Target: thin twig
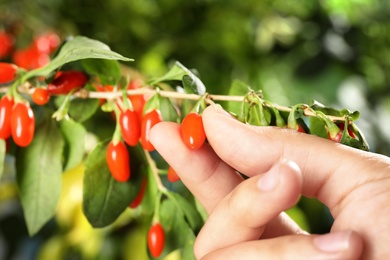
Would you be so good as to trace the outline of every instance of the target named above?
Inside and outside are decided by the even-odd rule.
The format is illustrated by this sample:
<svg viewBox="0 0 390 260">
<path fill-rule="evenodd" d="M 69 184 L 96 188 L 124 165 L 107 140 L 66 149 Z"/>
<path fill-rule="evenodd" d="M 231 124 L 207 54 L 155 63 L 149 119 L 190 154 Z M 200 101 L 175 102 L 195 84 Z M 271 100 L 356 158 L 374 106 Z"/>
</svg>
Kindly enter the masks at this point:
<svg viewBox="0 0 390 260">
<path fill-rule="evenodd" d="M 122 96 L 124 94 L 120 91 L 101 92 L 95 91 L 89 91 L 85 89 L 81 89 L 81 90 L 73 94 L 73 96 L 81 98 L 108 99 L 116 99 Z M 158 90 L 161 97 L 176 99 L 197 100 L 202 97 L 202 95 L 194 94 L 190 94 L 172 91 L 162 90 Z M 208 94 L 207 99 L 209 103 L 216 101 L 241 102 L 245 101 L 244 100 L 245 96 L 220 95 L 214 94 Z M 136 95 L 147 95 L 151 96 L 155 94 L 157 90 L 150 88 L 144 87 L 146 88 L 134 89 L 125 91 L 129 96 Z M 26 82 L 26 84 L 18 89 L 21 93 L 32 94 L 34 87 L 30 84 Z M 289 112 L 292 110 L 291 107 L 282 106 L 274 104 L 272 105 L 280 111 Z M 345 120 L 345 117 L 328 115 L 326 116 L 333 121 L 341 121 Z M 308 109 L 304 109 L 304 116 L 317 116 L 312 110 Z M 4 87 L 5 88 L 0 88 L 0 92 L 5 93 L 8 88 Z M 270 107 L 271 105 L 267 103 L 263 105 Z"/>
</svg>

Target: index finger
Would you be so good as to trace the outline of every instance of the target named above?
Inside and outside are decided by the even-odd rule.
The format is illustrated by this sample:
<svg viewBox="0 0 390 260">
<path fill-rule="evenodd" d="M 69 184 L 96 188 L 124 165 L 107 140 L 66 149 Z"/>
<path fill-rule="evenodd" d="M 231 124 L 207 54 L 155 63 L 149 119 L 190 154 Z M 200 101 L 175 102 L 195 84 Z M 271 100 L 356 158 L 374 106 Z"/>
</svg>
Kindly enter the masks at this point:
<svg viewBox="0 0 390 260">
<path fill-rule="evenodd" d="M 215 206 L 220 201 L 243 180 L 241 176 L 237 174 L 237 172 L 218 157 L 210 146 L 205 145 L 198 150 L 191 150 L 185 146 L 181 139 L 180 130 L 180 125 L 169 122 L 162 122 L 153 127 L 150 133 L 150 139 L 154 146 L 163 156 L 168 163 L 179 175 L 184 184 L 187 186 L 205 208 L 207 212 L 211 212 Z"/>
</svg>

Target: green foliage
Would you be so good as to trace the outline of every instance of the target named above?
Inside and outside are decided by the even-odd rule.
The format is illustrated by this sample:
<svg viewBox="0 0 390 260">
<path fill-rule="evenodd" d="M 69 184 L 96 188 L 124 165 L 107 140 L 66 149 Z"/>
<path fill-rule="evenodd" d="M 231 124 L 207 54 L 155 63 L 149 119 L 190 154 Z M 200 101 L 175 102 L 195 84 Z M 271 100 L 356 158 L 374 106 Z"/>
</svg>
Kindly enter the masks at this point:
<svg viewBox="0 0 390 260">
<path fill-rule="evenodd" d="M 86 72 L 90 75 L 97 76 L 102 84 L 115 85 L 116 85 L 121 77 L 121 70 L 119 62 L 117 60 L 99 59 L 84 59 L 83 61 L 82 59 L 82 64 Z"/>
<path fill-rule="evenodd" d="M 179 248 L 185 248 L 189 246 L 191 247 L 195 239 L 195 236 L 193 231 L 188 224 L 184 219 L 183 211 L 180 208 L 174 201 L 170 200 L 163 200 L 159 213 L 161 218 L 161 222 L 166 232 L 166 244 L 161 258 L 172 251 Z M 186 253 L 186 259 L 195 259 L 192 251 L 190 254 Z"/>
<path fill-rule="evenodd" d="M 29 234 L 34 235 L 41 229 L 44 224 L 54 216 L 57 205 L 61 192 L 61 182 L 62 166 L 61 157 L 63 150 L 64 142 L 60 132 L 54 120 L 50 119 L 46 119 L 43 123 L 38 126 L 32 143 L 27 148 L 21 149 L 17 155 L 17 162 L 16 166 L 17 172 L 17 181 L 19 189 L 21 202 L 23 206 L 24 214 Z"/>
<path fill-rule="evenodd" d="M 147 167 L 146 161 L 143 155 L 143 150 L 138 146 L 134 148 L 128 148 L 132 158 L 131 169 L 131 179 L 127 182 L 117 182 L 110 174 L 106 161 L 106 149 L 108 141 L 98 144 L 89 155 L 86 161 L 86 168 L 84 177 L 83 194 L 83 210 L 89 222 L 95 227 L 104 227 L 114 222 L 125 209 L 129 206 L 131 202 L 136 196 L 140 188 L 142 177 L 146 175 Z"/>
<path fill-rule="evenodd" d="M 64 157 L 65 157 L 64 170 L 65 171 L 70 169 L 81 163 L 85 152 L 85 140 L 87 132 L 84 127 L 80 124 L 71 119 L 65 119 L 60 122 L 59 126 L 65 142 Z"/>
<path fill-rule="evenodd" d="M 22 77 L 21 81 L 23 82 L 32 77 L 41 76 L 45 76 L 63 65 L 74 61 L 93 58 L 96 59 L 119 60 L 128 61 L 132 60 L 110 50 L 109 46 L 99 41 L 95 40 L 82 36 L 77 36 L 65 42 L 61 48 L 57 55 L 53 58 L 49 64 L 41 68 L 36 69 L 28 72 Z"/>
</svg>

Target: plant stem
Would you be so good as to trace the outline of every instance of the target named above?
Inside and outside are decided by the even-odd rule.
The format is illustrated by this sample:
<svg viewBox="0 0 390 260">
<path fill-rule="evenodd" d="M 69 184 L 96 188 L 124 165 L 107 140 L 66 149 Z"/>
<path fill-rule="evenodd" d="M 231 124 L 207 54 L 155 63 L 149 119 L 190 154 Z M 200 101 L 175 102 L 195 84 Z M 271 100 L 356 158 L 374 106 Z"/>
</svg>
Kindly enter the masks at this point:
<svg viewBox="0 0 390 260">
<path fill-rule="evenodd" d="M 102 92 L 92 91 L 88 91 L 82 88 L 81 90 L 73 94 L 75 97 L 84 98 L 107 99 L 115 99 L 120 97 L 123 95 L 123 91 Z M 175 99 L 199 100 L 203 96 L 201 95 L 184 93 L 172 91 L 163 90 L 159 89 L 159 93 L 161 97 L 165 97 Z M 244 101 L 245 96 L 220 95 L 212 94 L 208 94 L 206 98 L 207 102 L 217 101 L 240 102 Z M 150 88 L 143 88 L 127 90 L 126 92 L 128 96 L 135 95 L 147 95 L 151 96 L 155 94 L 157 90 Z M 24 86 L 17 89 L 22 93 L 31 94 L 33 90 L 33 85 L 26 86 L 27 82 Z M 293 109 L 290 107 L 282 106 L 274 104 L 272 106 L 280 111 L 289 112 Z M 328 118 L 333 121 L 344 121 L 346 117 L 339 116 L 335 116 L 327 115 Z M 303 110 L 305 116 L 317 116 L 309 107 Z M 271 107 L 271 104 L 265 102 L 264 106 Z"/>
<path fill-rule="evenodd" d="M 144 149 L 145 156 L 151 169 L 158 188 L 162 193 L 166 193 L 167 189 L 166 188 L 162 183 L 161 179 L 159 176 L 159 170 L 156 165 L 154 160 L 151 157 L 149 152 Z"/>
</svg>

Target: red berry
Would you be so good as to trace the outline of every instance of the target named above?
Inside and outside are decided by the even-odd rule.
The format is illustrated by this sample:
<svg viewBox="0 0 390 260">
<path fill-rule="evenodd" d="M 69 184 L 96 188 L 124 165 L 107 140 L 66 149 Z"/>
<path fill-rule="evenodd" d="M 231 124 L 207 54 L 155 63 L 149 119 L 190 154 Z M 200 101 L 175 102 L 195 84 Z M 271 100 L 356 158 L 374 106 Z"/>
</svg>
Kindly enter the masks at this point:
<svg viewBox="0 0 390 260">
<path fill-rule="evenodd" d="M 144 95 L 130 95 L 129 98 L 132 104 L 133 108 L 133 109 L 136 113 L 140 122 L 142 121 L 143 113 L 143 109 L 145 105 L 146 101 Z"/>
<path fill-rule="evenodd" d="M 306 132 L 304 128 L 300 125 L 298 125 L 298 130 L 296 131 L 303 133 L 305 133 Z"/>
<path fill-rule="evenodd" d="M 14 104 L 14 100 L 12 98 L 5 95 L 1 98 L 0 103 L 0 139 L 6 139 L 10 137 L 11 135 L 11 116 Z"/>
<path fill-rule="evenodd" d="M 328 138 L 329 140 L 333 140 L 334 142 L 338 142 L 338 144 L 341 140 L 343 135 L 343 131 L 342 130 L 340 131 L 332 138 L 328 132 Z"/>
<path fill-rule="evenodd" d="M 154 151 L 155 149 L 149 139 L 149 133 L 151 128 L 158 123 L 162 121 L 162 117 L 160 111 L 158 110 L 152 110 L 144 115 L 141 125 L 141 141 L 142 147 L 148 151 Z"/>
<path fill-rule="evenodd" d="M 56 76 L 54 80 L 49 84 L 47 88 L 50 94 L 60 95 L 67 94 L 71 91 L 73 90 L 77 90 L 81 88 L 85 85 L 88 80 L 88 78 L 86 74 L 80 71 L 77 71 L 71 70 L 69 71 L 65 71 Z"/>
<path fill-rule="evenodd" d="M 112 176 L 116 181 L 121 182 L 126 182 L 130 177 L 130 159 L 128 151 L 126 145 L 122 142 L 117 143 L 116 145 L 111 141 L 108 146 L 106 153 L 106 161 L 110 172 Z"/>
<path fill-rule="evenodd" d="M 56 33 L 50 32 L 43 34 L 36 37 L 35 38 L 33 42 L 33 46 L 37 49 L 38 52 L 43 53 L 49 54 L 53 52 L 60 44 L 60 40 L 59 36 Z"/>
<path fill-rule="evenodd" d="M 0 32 L 0 59 L 7 57 L 11 53 L 14 43 L 14 39 L 12 35 L 3 31 L 4 32 Z"/>
<path fill-rule="evenodd" d="M 136 112 L 129 109 L 125 110 L 127 111 L 121 112 L 119 121 L 121 129 L 123 139 L 128 145 L 133 146 L 137 145 L 138 142 L 140 138 L 141 132 L 141 127 L 139 119 Z"/>
<path fill-rule="evenodd" d="M 35 119 L 34 114 L 30 106 L 23 103 L 16 103 L 12 110 L 11 117 L 11 131 L 12 137 L 15 143 L 19 146 L 24 147 L 28 146 L 31 142 L 33 138 L 35 129 Z"/>
<path fill-rule="evenodd" d="M 32 100 L 38 105 L 43 105 L 47 104 L 50 99 L 50 94 L 47 89 L 43 88 L 36 88 L 33 93 L 32 96 Z"/>
<path fill-rule="evenodd" d="M 191 111 L 183 120 L 181 126 L 181 133 L 182 139 L 185 145 L 189 148 L 193 150 L 196 150 L 200 148 L 204 143 L 206 139 L 206 135 L 204 130 L 202 118 L 198 113 L 192 112 Z"/>
<path fill-rule="evenodd" d="M 144 95 L 130 95 L 129 98 L 132 104 L 133 108 L 133 109 L 137 114 L 139 118 L 140 121 L 142 121 L 143 111 L 144 106 L 146 102 L 146 99 Z M 128 89 L 138 89 L 142 87 L 142 80 L 138 80 L 133 80 L 129 82 Z"/>
<path fill-rule="evenodd" d="M 13 60 L 16 65 L 23 68 L 27 70 L 30 70 L 42 67 L 50 62 L 50 58 L 48 54 L 46 53 L 41 52 L 33 45 L 31 45 L 25 49 L 17 50 L 13 53 Z"/>
<path fill-rule="evenodd" d="M 174 169 L 170 166 L 169 165 L 167 177 L 168 181 L 172 182 L 176 182 L 180 180 L 180 178 Z"/>
<path fill-rule="evenodd" d="M 10 82 L 14 80 L 17 74 L 17 66 L 13 64 L 4 62 L 0 62 L 0 84 L 4 84 Z"/>
<path fill-rule="evenodd" d="M 160 223 L 156 223 L 150 227 L 147 238 L 148 246 L 150 252 L 152 256 L 156 258 L 160 256 L 164 248 L 165 242 L 165 235 L 164 230 L 161 224 Z"/>
<path fill-rule="evenodd" d="M 145 192 L 146 188 L 147 180 L 145 177 L 142 181 L 140 190 L 137 195 L 134 199 L 129 206 L 131 208 L 137 208 L 141 203 L 143 199 Z"/>
</svg>

